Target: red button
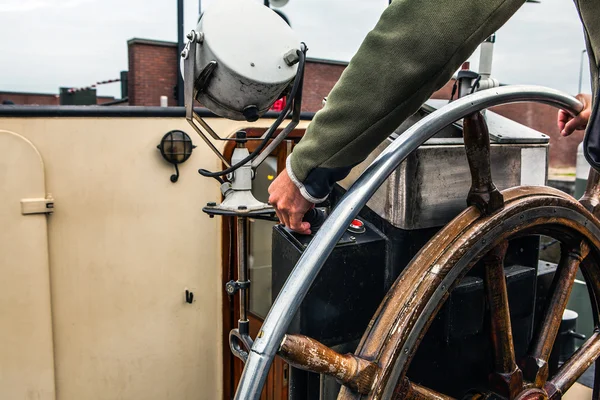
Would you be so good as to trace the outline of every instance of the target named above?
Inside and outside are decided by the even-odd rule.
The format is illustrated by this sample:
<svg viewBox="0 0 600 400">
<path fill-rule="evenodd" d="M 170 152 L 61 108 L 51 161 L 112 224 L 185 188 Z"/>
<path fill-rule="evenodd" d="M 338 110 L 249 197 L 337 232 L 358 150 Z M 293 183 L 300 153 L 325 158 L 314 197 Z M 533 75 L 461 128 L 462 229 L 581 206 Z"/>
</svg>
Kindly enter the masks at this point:
<svg viewBox="0 0 600 400">
<path fill-rule="evenodd" d="M 350 225 L 351 228 L 358 229 L 362 228 L 364 225 L 365 224 L 361 221 L 357 219 L 354 219 Z"/>
</svg>

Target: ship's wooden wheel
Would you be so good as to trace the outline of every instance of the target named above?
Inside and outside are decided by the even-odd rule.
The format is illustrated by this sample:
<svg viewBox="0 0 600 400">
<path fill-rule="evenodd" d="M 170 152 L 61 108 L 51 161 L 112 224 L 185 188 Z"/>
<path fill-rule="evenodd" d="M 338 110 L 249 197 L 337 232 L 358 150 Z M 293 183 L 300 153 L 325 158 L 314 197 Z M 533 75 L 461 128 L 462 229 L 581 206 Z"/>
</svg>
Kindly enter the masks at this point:
<svg viewBox="0 0 600 400">
<path fill-rule="evenodd" d="M 341 355 L 311 339 L 300 335 L 286 335 L 278 354 L 297 368 L 335 376 L 343 385 L 337 400 L 438 400 L 452 398 L 411 380 L 407 375 L 411 362 L 432 322 L 452 291 L 477 263 L 484 269 L 484 284 L 490 316 L 489 325 L 493 369 L 485 386 L 461 395 L 463 399 L 558 400 L 600 356 L 600 335 L 598 328 L 600 304 L 600 174 L 592 170 L 584 197 L 579 201 L 560 191 L 546 187 L 518 187 L 499 192 L 493 183 L 491 174 L 489 135 L 484 118 L 479 112 L 464 118 L 464 141 L 473 183 L 466 199 L 469 207 L 434 236 L 419 252 L 401 274 L 383 300 L 354 354 Z M 546 235 L 561 242 L 561 259 L 554 276 L 542 316 L 524 357 L 516 358 L 513 342 L 510 310 L 504 268 L 504 260 L 509 240 L 527 235 Z M 549 359 L 578 269 L 587 283 L 596 331 L 557 371 L 550 374 Z M 600 400 L 600 362 L 598 362 L 594 379 L 593 400 Z"/>
<path fill-rule="evenodd" d="M 486 269 L 485 282 L 486 292 L 491 314 L 491 328 L 495 371 L 489 378 L 489 392 L 478 395 L 522 400 L 545 399 L 559 399 L 600 354 L 600 337 L 596 332 L 559 370 L 554 376 L 548 376 L 548 360 L 578 268 L 582 271 L 588 285 L 596 322 L 598 318 L 598 299 L 600 295 L 600 273 L 597 262 L 600 252 L 600 222 L 578 202 L 561 192 L 548 188 L 520 187 L 504 192 L 505 205 L 502 209 L 486 217 L 475 207 L 469 208 L 443 229 L 424 247 L 398 279 L 382 303 L 355 354 L 362 359 L 375 362 L 380 369 L 368 394 L 361 395 L 344 387 L 337 399 L 445 399 L 450 398 L 409 381 L 406 374 L 411 361 L 431 322 L 453 288 L 478 260 L 483 260 Z M 562 245 L 561 260 L 555 276 L 542 324 L 532 341 L 527 358 L 515 361 L 507 293 L 503 268 L 503 261 L 507 240 L 520 235 L 543 234 L 559 240 Z M 598 375 L 595 376 L 594 400 L 598 398 Z"/>
<path fill-rule="evenodd" d="M 559 399 L 600 355 L 600 334 L 596 331 L 556 373 L 549 377 L 549 358 L 577 272 L 580 268 L 588 286 L 596 326 L 598 326 L 600 290 L 600 221 L 594 216 L 598 203 L 598 173 L 592 172 L 585 198 L 580 202 L 555 189 L 543 187 L 518 187 L 499 193 L 490 179 L 487 129 L 480 115 L 476 114 L 465 120 L 465 142 L 473 179 L 468 202 L 472 205 L 439 232 L 414 258 L 385 297 L 363 337 L 353 357 L 377 365 L 377 371 L 369 381 L 370 387 L 361 393 L 343 386 L 338 399 L 393 399 L 402 400 L 451 399 L 445 395 L 411 381 L 406 375 L 411 361 L 431 323 L 453 289 L 476 263 L 481 262 L 485 271 L 484 285 L 490 314 L 490 328 L 494 371 L 490 374 L 487 388 L 466 398 L 479 399 L 496 398 L 513 400 Z M 539 329 L 535 332 L 526 356 L 516 360 L 513 343 L 510 313 L 503 263 L 508 240 L 525 235 L 547 235 L 561 242 L 561 259 L 554 277 Z M 599 399 L 600 365 L 596 370 L 593 399 Z"/>
</svg>

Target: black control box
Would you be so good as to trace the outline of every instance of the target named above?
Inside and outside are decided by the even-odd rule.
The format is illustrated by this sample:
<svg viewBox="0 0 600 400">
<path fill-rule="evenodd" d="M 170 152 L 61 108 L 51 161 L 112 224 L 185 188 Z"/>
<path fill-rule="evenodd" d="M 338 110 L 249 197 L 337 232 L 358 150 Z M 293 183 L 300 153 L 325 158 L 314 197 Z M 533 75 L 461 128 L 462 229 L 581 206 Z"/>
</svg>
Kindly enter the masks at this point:
<svg viewBox="0 0 600 400">
<path fill-rule="evenodd" d="M 329 346 L 350 342 L 361 337 L 387 290 L 385 283 L 386 267 L 386 238 L 368 222 L 361 220 L 365 232 L 359 233 L 347 231 L 340 240 L 325 263 L 297 313 L 288 331 L 290 333 L 300 333 L 311 337 Z M 272 266 L 272 292 L 274 300 L 311 239 L 314 235 L 299 235 L 279 225 L 273 229 Z"/>
</svg>

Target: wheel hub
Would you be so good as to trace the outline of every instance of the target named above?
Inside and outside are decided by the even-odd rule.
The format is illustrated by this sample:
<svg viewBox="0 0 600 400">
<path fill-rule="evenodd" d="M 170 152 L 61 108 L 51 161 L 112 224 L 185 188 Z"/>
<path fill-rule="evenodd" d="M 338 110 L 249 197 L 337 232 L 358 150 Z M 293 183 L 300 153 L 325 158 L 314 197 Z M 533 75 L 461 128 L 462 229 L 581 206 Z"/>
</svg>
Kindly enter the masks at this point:
<svg viewBox="0 0 600 400">
<path fill-rule="evenodd" d="M 516 400 L 548 400 L 548 397 L 545 391 L 540 389 L 535 388 L 533 389 L 527 389 L 519 394 L 515 399 Z"/>
</svg>

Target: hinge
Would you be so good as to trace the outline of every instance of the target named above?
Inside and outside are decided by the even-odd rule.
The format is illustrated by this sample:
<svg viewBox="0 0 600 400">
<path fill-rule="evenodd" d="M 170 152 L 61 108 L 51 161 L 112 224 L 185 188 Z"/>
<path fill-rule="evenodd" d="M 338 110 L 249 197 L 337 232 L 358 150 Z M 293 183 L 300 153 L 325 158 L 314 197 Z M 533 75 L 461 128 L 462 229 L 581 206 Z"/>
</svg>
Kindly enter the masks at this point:
<svg viewBox="0 0 600 400">
<path fill-rule="evenodd" d="M 50 195 L 46 198 L 33 198 L 21 199 L 21 212 L 23 215 L 36 214 L 51 214 L 54 210 L 54 200 Z"/>
</svg>

